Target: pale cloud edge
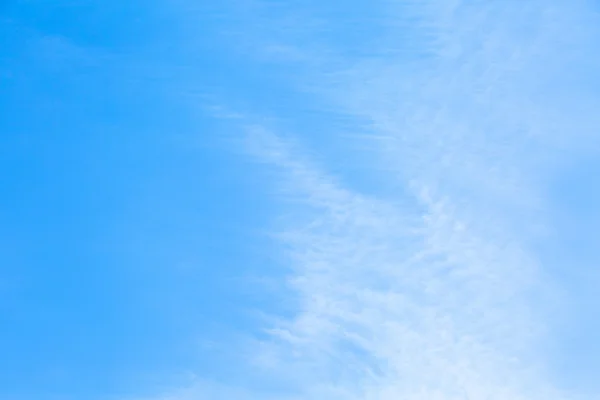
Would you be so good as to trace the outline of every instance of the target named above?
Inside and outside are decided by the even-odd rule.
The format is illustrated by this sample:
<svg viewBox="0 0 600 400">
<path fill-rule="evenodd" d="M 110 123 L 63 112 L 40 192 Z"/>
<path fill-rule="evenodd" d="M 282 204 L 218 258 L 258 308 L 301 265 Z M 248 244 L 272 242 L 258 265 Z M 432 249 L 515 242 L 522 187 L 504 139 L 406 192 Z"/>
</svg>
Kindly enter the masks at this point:
<svg viewBox="0 0 600 400">
<path fill-rule="evenodd" d="M 540 194 L 540 184 L 562 159 L 596 147 L 593 132 L 599 126 L 593 114 L 586 114 L 598 101 L 568 73 L 570 67 L 592 71 L 594 62 L 585 52 L 593 46 L 590 2 L 446 1 L 423 2 L 379 2 L 391 13 L 409 11 L 419 18 L 411 33 L 430 45 L 417 56 L 394 50 L 394 33 L 406 38 L 406 26 L 390 26 L 381 56 L 370 59 L 335 54 L 323 77 L 300 85 L 329 102 L 339 112 L 370 124 L 362 140 L 378 155 L 382 169 L 374 169 L 408 188 L 408 194 L 384 200 L 347 187 L 311 160 L 300 139 L 278 134 L 275 124 L 247 123 L 254 118 L 237 118 L 247 154 L 278 169 L 285 199 L 301 200 L 304 207 L 299 218 L 276 232 L 289 264 L 289 284 L 298 306 L 293 318 L 281 318 L 267 328 L 268 338 L 255 343 L 242 361 L 263 374 L 265 381 L 284 382 L 285 390 L 277 395 L 203 383 L 159 399 L 174 400 L 225 398 L 269 399 L 541 400 L 586 398 L 582 393 L 566 393 L 553 384 L 545 365 L 544 345 L 548 329 L 548 302 L 559 301 L 560 293 L 528 244 L 546 228 L 545 200 Z"/>
</svg>

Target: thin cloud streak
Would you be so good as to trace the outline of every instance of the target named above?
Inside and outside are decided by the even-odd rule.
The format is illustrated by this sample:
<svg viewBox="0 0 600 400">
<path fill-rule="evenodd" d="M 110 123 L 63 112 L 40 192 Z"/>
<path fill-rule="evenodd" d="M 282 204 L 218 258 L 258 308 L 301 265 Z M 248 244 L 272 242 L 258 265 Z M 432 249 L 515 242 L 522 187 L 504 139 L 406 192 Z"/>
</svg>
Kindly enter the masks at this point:
<svg viewBox="0 0 600 400">
<path fill-rule="evenodd" d="M 299 295 L 299 311 L 297 316 L 271 330 L 274 341 L 265 344 L 264 351 L 269 350 L 271 371 L 295 376 L 302 398 L 316 398 L 381 399 L 472 398 L 507 399 L 559 398 L 536 376 L 535 361 L 524 349 L 532 345 L 537 326 L 532 320 L 527 303 L 520 298 L 534 276 L 535 264 L 516 243 L 503 243 L 470 227 L 450 203 L 427 193 L 421 193 L 422 215 L 395 204 L 378 201 L 337 186 L 332 179 L 297 161 L 279 149 L 265 151 L 265 158 L 274 160 L 292 176 L 313 178 L 295 181 L 307 199 L 318 199 L 314 204 L 316 211 L 306 224 L 289 230 L 281 237 L 288 248 L 293 271 L 289 284 Z"/>
<path fill-rule="evenodd" d="M 559 147 L 565 144 L 562 120 L 574 117 L 550 115 L 557 105 L 551 81 L 578 59 L 567 47 L 581 37 L 560 30 L 579 20 L 575 7 L 492 2 L 472 5 L 462 2 L 431 2 L 435 7 L 421 13 L 436 38 L 429 54 L 418 64 L 423 70 L 401 76 L 403 59 L 371 63 L 343 72 L 332 95 L 352 115 L 372 122 L 374 135 L 386 141 L 383 156 L 412 190 L 421 213 L 377 201 L 335 186 L 325 174 L 310 173 L 311 181 L 294 179 L 305 170 L 287 157 L 271 161 L 284 169 L 293 164 L 289 181 L 296 182 L 306 197 L 330 200 L 308 223 L 284 236 L 295 269 L 292 284 L 302 299 L 298 317 L 275 329 L 284 355 L 277 368 L 292 364 L 294 370 L 319 371 L 327 388 L 338 378 L 337 390 L 348 389 L 349 398 L 406 398 L 543 399 L 563 397 L 542 374 L 544 326 L 538 300 L 552 298 L 551 287 L 527 245 L 536 229 L 523 228 L 523 224 L 543 227 L 543 199 L 538 197 L 536 183 Z M 584 141 L 594 121 L 587 120 L 579 135 Z M 319 387 L 316 377 L 304 387 Z M 304 395 L 319 398 L 318 389 Z M 441 5 L 449 6 L 441 13 L 437 12 Z"/>
<path fill-rule="evenodd" d="M 372 60 L 345 58 L 347 69 L 314 85 L 341 112 L 372 124 L 363 141 L 379 141 L 379 161 L 412 195 L 383 200 L 352 190 L 312 162 L 301 146 L 272 132 L 268 126 L 245 126 L 246 151 L 280 171 L 281 200 L 300 200 L 304 207 L 277 235 L 290 267 L 288 282 L 298 307 L 293 317 L 281 318 L 268 329 L 269 338 L 256 344 L 248 362 L 274 381 L 284 382 L 292 399 L 431 400 L 558 400 L 578 397 L 573 393 L 561 393 L 548 376 L 544 348 L 548 327 L 542 302 L 558 296 L 528 243 L 545 227 L 544 200 L 540 194 L 541 181 L 559 159 L 559 151 L 575 153 L 588 143 L 597 121 L 569 107 L 559 114 L 571 75 L 552 85 L 569 67 L 581 60 L 585 52 L 570 48 L 589 34 L 584 28 L 568 33 L 571 24 L 584 23 L 585 2 L 470 2 L 458 1 L 384 2 L 392 10 L 400 4 L 420 17 L 418 25 L 410 27 L 431 45 L 407 68 L 406 52 L 388 51 L 402 56 Z M 590 94 L 575 88 L 567 94 L 589 108 Z M 249 395 L 257 399 L 268 398 L 259 392 Z M 577 133 L 570 128 L 579 117 Z M 390 38 L 385 46 L 395 46 Z"/>
</svg>

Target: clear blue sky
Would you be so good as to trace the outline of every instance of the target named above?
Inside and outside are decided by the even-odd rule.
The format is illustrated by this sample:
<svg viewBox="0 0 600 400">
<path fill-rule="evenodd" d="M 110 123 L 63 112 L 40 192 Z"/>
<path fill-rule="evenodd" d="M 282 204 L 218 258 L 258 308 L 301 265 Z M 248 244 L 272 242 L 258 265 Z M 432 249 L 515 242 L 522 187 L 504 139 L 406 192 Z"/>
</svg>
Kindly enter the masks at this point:
<svg viewBox="0 0 600 400">
<path fill-rule="evenodd" d="M 277 2 L 261 0 L 84 2 L 0 0 L 0 398 L 8 400 L 134 400 L 291 399 L 524 400 L 595 399 L 599 394 L 600 322 L 600 238 L 600 72 L 599 7 L 594 1 L 469 1 Z"/>
</svg>

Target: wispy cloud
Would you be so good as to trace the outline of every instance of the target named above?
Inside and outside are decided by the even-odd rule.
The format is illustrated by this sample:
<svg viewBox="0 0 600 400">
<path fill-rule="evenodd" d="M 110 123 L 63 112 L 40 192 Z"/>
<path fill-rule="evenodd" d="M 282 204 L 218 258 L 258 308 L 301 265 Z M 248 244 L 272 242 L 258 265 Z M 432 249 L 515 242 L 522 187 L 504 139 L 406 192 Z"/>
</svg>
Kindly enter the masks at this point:
<svg viewBox="0 0 600 400">
<path fill-rule="evenodd" d="M 475 222 L 484 215 L 473 213 L 463 216 L 460 209 L 449 199 L 421 188 L 416 197 L 422 212 L 397 202 L 385 202 L 352 192 L 337 185 L 332 178 L 295 158 L 294 153 L 284 150 L 275 137 L 265 148 L 264 156 L 289 173 L 283 180 L 296 183 L 298 191 L 316 210 L 305 222 L 284 232 L 282 239 L 287 246 L 293 270 L 289 284 L 299 296 L 298 316 L 277 325 L 271 332 L 273 337 L 259 354 L 272 375 L 285 374 L 283 379 L 295 381 L 302 398 L 445 399 L 554 398 L 553 389 L 537 376 L 534 346 L 539 329 L 526 298 L 527 291 L 536 280 L 536 265 L 515 240 L 507 240 L 494 232 L 485 232 Z"/>
<path fill-rule="evenodd" d="M 585 48 L 592 48 L 586 2 L 440 1 L 423 2 L 378 2 L 400 21 L 389 25 L 381 55 L 371 59 L 339 54 L 335 64 L 346 66 L 332 75 L 331 69 L 312 85 L 337 111 L 369 124 L 369 130 L 360 141 L 374 143 L 383 174 L 409 190 L 394 198 L 383 199 L 351 189 L 308 157 L 299 140 L 279 135 L 273 126 L 245 124 L 246 150 L 281 171 L 282 200 L 300 201 L 304 208 L 276 234 L 290 266 L 288 281 L 296 306 L 295 315 L 277 320 L 247 360 L 292 396 L 304 399 L 508 400 L 567 399 L 576 395 L 561 393 L 546 372 L 544 345 L 546 338 L 548 304 L 557 295 L 529 244 L 546 221 L 541 185 L 563 152 L 568 155 L 591 145 L 597 121 L 583 112 L 597 102 L 570 71 L 571 66 L 590 73 L 593 63 L 586 61 Z M 393 40 L 410 37 L 407 30 L 424 46 L 418 49 Z M 401 12 L 409 12 L 418 21 L 412 24 L 402 23 Z M 579 100 L 580 109 L 568 104 Z M 253 398 L 268 398 L 259 392 Z"/>
</svg>

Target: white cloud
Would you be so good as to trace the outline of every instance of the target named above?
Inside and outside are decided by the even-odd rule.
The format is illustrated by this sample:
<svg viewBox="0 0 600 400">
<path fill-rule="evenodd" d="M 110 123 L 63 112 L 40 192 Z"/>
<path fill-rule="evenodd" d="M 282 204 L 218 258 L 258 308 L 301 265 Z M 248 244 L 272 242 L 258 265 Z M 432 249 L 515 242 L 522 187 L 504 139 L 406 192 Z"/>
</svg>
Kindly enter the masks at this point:
<svg viewBox="0 0 600 400">
<path fill-rule="evenodd" d="M 269 351 L 270 372 L 294 377 L 303 398 L 331 398 L 331 390 L 336 390 L 335 398 L 395 399 L 466 398 L 483 399 L 558 398 L 537 374 L 534 348 L 539 327 L 529 310 L 526 294 L 536 280 L 536 265 L 518 243 L 481 230 L 473 223 L 477 215 L 462 216 L 459 209 L 441 196 L 421 191 L 419 200 L 425 213 L 416 213 L 407 207 L 366 197 L 339 187 L 333 180 L 297 158 L 273 136 L 264 147 L 263 155 L 288 173 L 281 180 L 296 183 L 296 188 L 316 210 L 304 224 L 292 227 L 281 236 L 288 249 L 293 270 L 289 285 L 299 294 L 298 316 L 272 329 L 273 341 L 264 344 L 263 351 Z"/>
<path fill-rule="evenodd" d="M 347 58 L 347 69 L 320 82 L 323 94 L 344 113 L 371 123 L 370 140 L 378 140 L 381 163 L 394 172 L 389 177 L 410 188 L 411 195 L 383 200 L 353 191 L 313 164 L 299 145 L 270 132 L 267 126 L 247 126 L 247 150 L 281 171 L 282 199 L 300 200 L 305 207 L 278 235 L 290 265 L 289 284 L 297 303 L 296 315 L 274 322 L 268 339 L 256 346 L 250 361 L 272 381 L 284 382 L 290 393 L 302 399 L 505 400 L 568 399 L 576 395 L 561 393 L 546 374 L 544 347 L 546 331 L 544 302 L 556 294 L 528 244 L 544 222 L 544 200 L 540 195 L 540 183 L 556 161 L 558 151 L 577 150 L 589 143 L 597 121 L 567 104 L 578 99 L 585 111 L 594 102 L 589 93 L 573 83 L 569 68 L 585 58 L 585 51 L 573 47 L 580 43 L 589 46 L 585 2 L 437 1 L 414 3 L 386 2 L 392 13 L 398 3 L 419 17 L 419 23 L 410 27 L 427 46 L 421 54 L 384 57 L 373 60 Z M 393 33 L 393 27 L 385 45 L 394 50 Z M 251 398 L 268 398 L 259 392 Z"/>
</svg>

